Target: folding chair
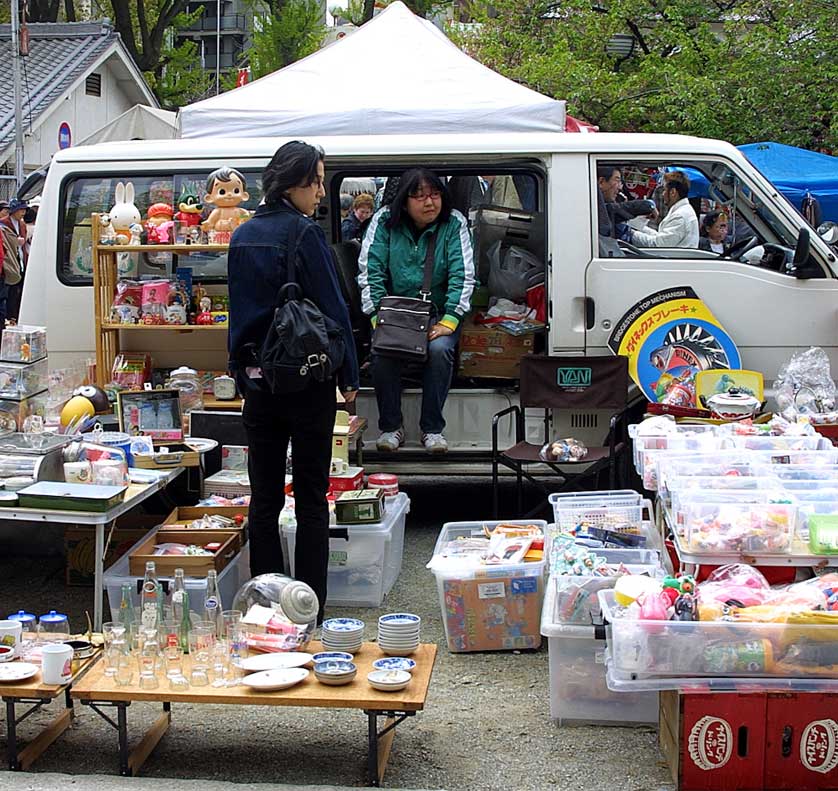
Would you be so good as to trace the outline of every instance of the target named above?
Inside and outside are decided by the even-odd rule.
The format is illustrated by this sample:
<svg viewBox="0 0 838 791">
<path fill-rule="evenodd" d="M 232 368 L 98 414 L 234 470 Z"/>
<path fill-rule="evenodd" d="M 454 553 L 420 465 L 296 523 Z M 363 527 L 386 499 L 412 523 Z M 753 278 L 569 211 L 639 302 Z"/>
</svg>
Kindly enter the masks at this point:
<svg viewBox="0 0 838 791">
<path fill-rule="evenodd" d="M 626 447 L 624 417 L 627 407 L 629 378 L 627 358 L 614 356 L 581 357 L 576 356 L 552 357 L 522 356 L 520 370 L 520 406 L 513 406 L 494 414 L 492 422 L 492 458 L 493 514 L 498 518 L 499 464 L 516 472 L 517 492 L 517 516 L 521 516 L 523 509 L 523 481 L 524 477 L 547 494 L 550 490 L 525 469 L 530 464 L 546 464 L 563 480 L 559 490 L 577 489 L 583 480 L 595 476 L 608 469 L 610 488 L 615 488 L 617 459 Z M 539 456 L 540 448 L 554 439 L 550 432 L 552 410 L 613 410 L 609 423 L 609 432 L 602 447 L 589 447 L 585 458 L 577 462 L 545 463 Z M 538 445 L 527 442 L 525 432 L 527 410 L 544 410 L 544 440 Z M 498 448 L 498 425 L 501 418 L 511 414 L 515 416 L 515 445 L 505 450 Z M 567 471 L 568 466 L 580 468 L 579 472 Z"/>
</svg>

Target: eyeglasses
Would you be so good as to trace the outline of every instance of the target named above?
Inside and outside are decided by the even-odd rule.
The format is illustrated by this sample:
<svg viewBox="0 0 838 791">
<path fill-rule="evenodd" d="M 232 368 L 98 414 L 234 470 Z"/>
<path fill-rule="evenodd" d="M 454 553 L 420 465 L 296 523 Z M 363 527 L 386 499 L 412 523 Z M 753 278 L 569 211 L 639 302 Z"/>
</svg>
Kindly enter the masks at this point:
<svg viewBox="0 0 838 791">
<path fill-rule="evenodd" d="M 440 200 L 441 196 L 441 192 L 436 190 L 422 193 L 414 193 L 409 195 L 410 198 L 415 200 L 424 202 L 429 198 L 434 201 Z"/>
</svg>

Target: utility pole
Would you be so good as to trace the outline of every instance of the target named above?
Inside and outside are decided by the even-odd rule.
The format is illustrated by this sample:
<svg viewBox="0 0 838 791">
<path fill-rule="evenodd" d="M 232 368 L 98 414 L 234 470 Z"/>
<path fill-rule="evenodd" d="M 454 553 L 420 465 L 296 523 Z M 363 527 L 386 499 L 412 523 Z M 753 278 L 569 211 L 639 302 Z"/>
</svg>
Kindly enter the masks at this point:
<svg viewBox="0 0 838 791">
<path fill-rule="evenodd" d="M 19 6 L 20 0 L 12 0 L 11 24 L 12 34 L 12 59 L 15 127 L 15 174 L 17 187 L 23 186 L 24 178 L 24 155 L 22 105 L 20 66 L 21 57 L 20 52 L 20 25 Z"/>
<path fill-rule="evenodd" d="M 217 0 L 217 14 L 216 37 L 216 79 L 215 81 L 216 95 L 220 95 L 220 76 L 221 44 L 221 0 Z"/>
</svg>

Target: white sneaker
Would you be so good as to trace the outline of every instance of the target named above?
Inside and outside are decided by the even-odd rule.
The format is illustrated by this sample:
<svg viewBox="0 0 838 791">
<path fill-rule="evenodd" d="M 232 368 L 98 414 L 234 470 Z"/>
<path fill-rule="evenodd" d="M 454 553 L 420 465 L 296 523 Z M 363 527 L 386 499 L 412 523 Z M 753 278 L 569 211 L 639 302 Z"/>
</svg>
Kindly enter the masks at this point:
<svg viewBox="0 0 838 791">
<path fill-rule="evenodd" d="M 376 441 L 376 447 L 378 451 L 393 452 L 397 450 L 404 442 L 405 438 L 403 428 L 396 431 L 386 432 L 382 432 Z"/>
<path fill-rule="evenodd" d="M 442 433 L 429 433 L 422 436 L 422 440 L 425 450 L 431 453 L 446 453 L 448 450 L 448 444 Z"/>
</svg>

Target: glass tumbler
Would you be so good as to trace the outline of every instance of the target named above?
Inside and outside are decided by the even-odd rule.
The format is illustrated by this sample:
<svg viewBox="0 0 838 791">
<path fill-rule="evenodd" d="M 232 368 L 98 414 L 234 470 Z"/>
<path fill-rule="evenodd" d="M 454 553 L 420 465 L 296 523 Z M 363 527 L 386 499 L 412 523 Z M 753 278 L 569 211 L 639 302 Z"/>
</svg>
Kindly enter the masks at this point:
<svg viewBox="0 0 838 791">
<path fill-rule="evenodd" d="M 242 611 L 238 610 L 227 610 L 222 612 L 222 621 L 224 632 L 224 637 L 229 639 L 230 635 L 230 629 L 241 622 L 243 617 Z"/>
<path fill-rule="evenodd" d="M 141 646 L 138 659 L 139 671 L 139 685 L 141 689 L 157 689 L 159 685 L 158 670 L 161 659 L 161 653 L 157 629 L 142 629 L 141 634 Z"/>
<path fill-rule="evenodd" d="M 112 622 L 106 622 L 102 624 L 103 646 L 103 653 L 104 675 L 110 677 L 116 676 L 116 666 L 115 661 L 118 657 L 112 652 L 112 646 L 114 638 L 114 627 L 119 624 Z"/>
<path fill-rule="evenodd" d="M 134 677 L 134 667 L 136 660 L 127 652 L 119 655 L 116 660 L 116 667 L 115 680 L 118 686 L 130 686 Z"/>
<path fill-rule="evenodd" d="M 190 672 L 189 681 L 192 686 L 205 686 L 209 684 L 209 675 L 212 662 L 212 654 L 215 641 L 213 628 L 205 626 L 196 626 L 188 633 L 190 661 Z"/>
</svg>

